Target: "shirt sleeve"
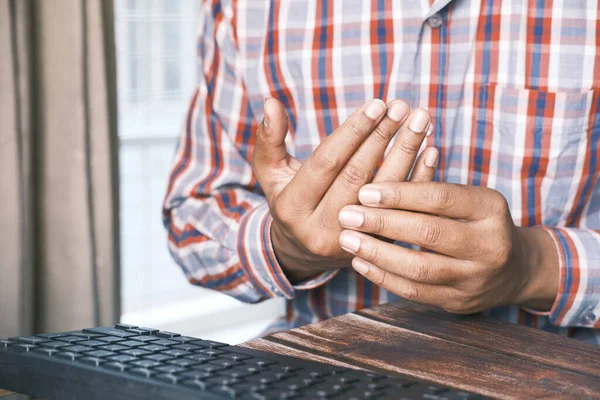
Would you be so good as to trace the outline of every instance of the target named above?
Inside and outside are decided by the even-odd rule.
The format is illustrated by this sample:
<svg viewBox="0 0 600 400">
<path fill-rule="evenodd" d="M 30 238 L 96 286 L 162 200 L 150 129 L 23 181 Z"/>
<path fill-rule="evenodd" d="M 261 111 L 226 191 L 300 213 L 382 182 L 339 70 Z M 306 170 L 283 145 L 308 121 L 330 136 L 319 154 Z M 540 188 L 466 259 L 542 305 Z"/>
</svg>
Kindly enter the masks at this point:
<svg viewBox="0 0 600 400">
<path fill-rule="evenodd" d="M 547 313 L 535 313 L 548 316 L 554 325 L 568 327 L 578 327 L 600 328 L 600 230 L 558 227 L 545 227 L 546 231 L 551 235 L 558 251 L 560 275 L 558 293 L 551 310 Z M 591 216 L 596 222 L 600 217 L 600 213 Z"/>
<path fill-rule="evenodd" d="M 172 167 L 163 208 L 163 221 L 168 233 L 168 246 L 171 254 L 191 283 L 225 293 L 245 302 L 258 302 L 267 298 L 278 297 L 293 298 L 295 290 L 309 289 L 323 284 L 334 276 L 335 272 L 324 273 L 309 281 L 293 286 L 286 277 L 277 261 L 271 242 L 271 229 L 272 220 L 267 203 L 253 174 L 250 163 L 255 131 L 258 126 L 257 117 L 249 101 L 242 77 L 236 71 L 239 60 L 231 24 L 223 17 L 220 6 L 207 1 L 202 3 L 199 28 L 198 58 L 199 82 L 189 106 Z"/>
</svg>

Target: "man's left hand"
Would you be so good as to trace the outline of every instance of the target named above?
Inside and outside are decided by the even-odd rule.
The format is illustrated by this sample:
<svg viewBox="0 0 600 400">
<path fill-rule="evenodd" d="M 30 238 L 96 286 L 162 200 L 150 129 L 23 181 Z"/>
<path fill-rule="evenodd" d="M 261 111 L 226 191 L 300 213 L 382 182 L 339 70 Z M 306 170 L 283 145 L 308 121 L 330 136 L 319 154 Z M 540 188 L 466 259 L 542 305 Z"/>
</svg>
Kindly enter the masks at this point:
<svg viewBox="0 0 600 400">
<path fill-rule="evenodd" d="M 346 206 L 339 212 L 339 220 L 345 229 L 340 235 L 340 246 L 355 256 L 352 262 L 354 269 L 376 284 L 406 299 L 438 306 L 455 313 L 472 313 L 502 305 L 517 304 L 543 311 L 550 310 L 557 293 L 559 274 L 557 250 L 549 234 L 542 228 L 521 228 L 514 225 L 506 199 L 498 192 L 489 188 L 432 182 L 416 183 L 390 183 L 367 184 L 359 191 L 360 206 Z M 372 234 L 402 242 L 414 244 L 433 251 L 416 251 L 377 239 Z"/>
</svg>

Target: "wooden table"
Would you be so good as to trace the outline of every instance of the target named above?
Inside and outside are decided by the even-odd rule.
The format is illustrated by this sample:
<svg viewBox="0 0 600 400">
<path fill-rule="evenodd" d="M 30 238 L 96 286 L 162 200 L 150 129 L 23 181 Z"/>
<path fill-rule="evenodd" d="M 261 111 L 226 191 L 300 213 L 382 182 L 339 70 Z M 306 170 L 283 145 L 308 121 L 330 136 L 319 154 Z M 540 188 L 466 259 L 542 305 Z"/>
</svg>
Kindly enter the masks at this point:
<svg viewBox="0 0 600 400">
<path fill-rule="evenodd" d="M 538 330 L 486 318 L 478 315 L 468 316 L 453 315 L 436 309 L 407 302 L 398 302 L 375 307 L 245 343 L 246 347 L 343 366 L 368 369 L 392 375 L 405 374 L 498 398 L 558 398 L 600 398 L 600 347 Z"/>
<path fill-rule="evenodd" d="M 600 347 L 534 329 L 477 316 L 459 316 L 407 302 L 397 302 L 364 310 L 300 328 L 243 343 L 246 347 L 353 368 L 360 368 L 391 374 L 405 374 L 498 398 L 600 398 Z M 9 394 L 0 390 L 0 398 Z"/>
</svg>

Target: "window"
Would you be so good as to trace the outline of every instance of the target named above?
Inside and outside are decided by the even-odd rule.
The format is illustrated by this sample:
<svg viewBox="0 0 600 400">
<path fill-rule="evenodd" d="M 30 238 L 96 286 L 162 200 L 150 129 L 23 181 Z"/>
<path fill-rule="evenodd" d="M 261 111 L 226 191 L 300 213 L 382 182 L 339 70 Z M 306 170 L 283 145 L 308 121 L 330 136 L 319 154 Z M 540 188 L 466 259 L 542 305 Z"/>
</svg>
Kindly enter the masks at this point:
<svg viewBox="0 0 600 400">
<path fill-rule="evenodd" d="M 282 300 L 269 301 L 256 305 L 246 305 L 224 295 L 190 285 L 169 255 L 161 219 L 161 207 L 175 146 L 189 101 L 196 82 L 196 26 L 200 0 L 115 0 L 115 19 L 117 50 L 120 157 L 120 206 L 122 266 L 122 321 L 155 327 L 225 342 L 238 343 L 260 334 L 284 309 Z"/>
</svg>

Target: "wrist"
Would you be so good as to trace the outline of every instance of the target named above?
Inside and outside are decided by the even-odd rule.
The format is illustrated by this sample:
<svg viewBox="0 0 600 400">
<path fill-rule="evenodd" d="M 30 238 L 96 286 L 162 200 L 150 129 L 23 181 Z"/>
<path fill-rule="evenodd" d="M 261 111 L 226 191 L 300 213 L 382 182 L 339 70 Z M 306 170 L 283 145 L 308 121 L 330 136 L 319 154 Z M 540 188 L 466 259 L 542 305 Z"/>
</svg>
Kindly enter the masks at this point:
<svg viewBox="0 0 600 400">
<path fill-rule="evenodd" d="M 271 227 L 271 237 L 273 249 L 278 262 L 282 270 L 288 279 L 293 285 L 309 279 L 326 270 L 324 269 L 315 268 L 313 263 L 308 263 L 302 259 L 301 250 L 296 248 L 291 239 L 290 241 L 274 222 Z"/>
<path fill-rule="evenodd" d="M 525 278 L 525 283 L 517 299 L 517 304 L 541 312 L 550 311 L 557 295 L 559 282 L 559 256 L 555 245 L 551 237 L 543 228 L 537 227 L 518 227 L 518 240 L 520 244 L 521 261 L 518 267 L 526 271 Z"/>
</svg>

